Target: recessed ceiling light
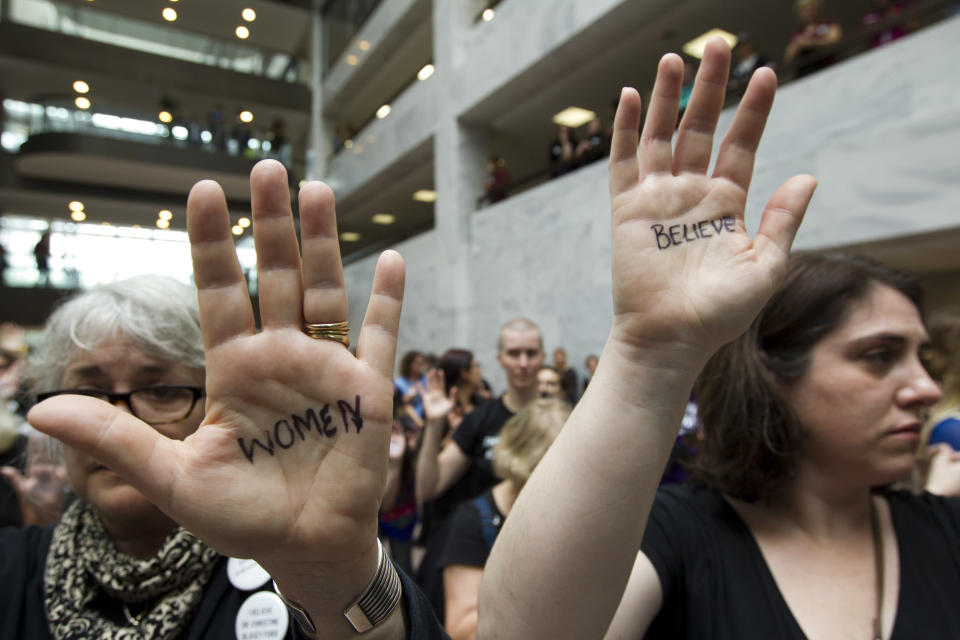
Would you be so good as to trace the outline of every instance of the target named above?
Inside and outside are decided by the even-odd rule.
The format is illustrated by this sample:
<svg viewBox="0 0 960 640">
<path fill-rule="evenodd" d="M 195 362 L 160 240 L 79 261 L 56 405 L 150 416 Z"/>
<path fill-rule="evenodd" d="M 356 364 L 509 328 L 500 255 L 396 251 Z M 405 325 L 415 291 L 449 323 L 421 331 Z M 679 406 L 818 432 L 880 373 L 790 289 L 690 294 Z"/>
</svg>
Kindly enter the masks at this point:
<svg viewBox="0 0 960 640">
<path fill-rule="evenodd" d="M 236 36 L 241 39 L 246 39 L 249 37 L 250 33 L 249 29 L 246 26 L 240 25 L 236 27 L 235 32 Z"/>
<path fill-rule="evenodd" d="M 75 100 L 75 105 L 80 109 L 90 109 L 91 103 L 89 99 L 83 96 L 78 96 Z"/>
<path fill-rule="evenodd" d="M 357 56 L 353 54 L 348 54 L 345 60 L 348 65 L 353 66 L 357 65 L 359 60 Z"/>
<path fill-rule="evenodd" d="M 418 80 L 422 81 L 428 78 L 433 75 L 435 69 L 433 65 L 429 63 L 425 65 L 418 71 L 417 76 Z"/>
<path fill-rule="evenodd" d="M 158 219 L 156 222 L 156 226 L 161 229 L 168 229 L 170 226 L 170 221 L 168 220 L 162 219 Z"/>
<path fill-rule="evenodd" d="M 172 212 L 168 210 L 162 210 L 158 212 L 158 218 L 162 220 L 171 220 L 173 216 Z"/>
<path fill-rule="evenodd" d="M 344 148 L 349 149 L 351 149 L 354 145 L 354 143 L 352 139 L 346 139 L 343 144 Z"/>
<path fill-rule="evenodd" d="M 721 37 L 728 45 L 731 49 L 737 44 L 738 40 L 737 36 L 718 28 L 714 28 L 686 43 L 682 46 L 682 51 L 688 55 L 698 59 L 702 58 L 707 43 L 712 37 L 717 36 Z"/>
<path fill-rule="evenodd" d="M 376 116 L 378 119 L 382 119 L 386 117 L 390 114 L 391 110 L 391 106 L 389 104 L 385 104 L 378 108 L 376 112 Z"/>
<path fill-rule="evenodd" d="M 572 128 L 576 128 L 596 118 L 596 113 L 592 111 L 578 107 L 568 107 L 553 116 L 552 120 L 555 124 L 562 125 Z"/>
<path fill-rule="evenodd" d="M 169 123 L 173 120 L 172 115 L 169 111 L 163 110 L 159 112 L 158 117 L 159 120 L 164 123 Z"/>
<path fill-rule="evenodd" d="M 231 230 L 233 234 L 238 236 L 243 234 L 244 230 L 244 228 L 239 225 L 234 225 Z"/>
<path fill-rule="evenodd" d="M 383 213 L 379 213 L 372 216 L 372 222 L 375 224 L 384 225 L 388 225 L 393 224 L 396 220 L 396 216 L 391 214 Z"/>
<path fill-rule="evenodd" d="M 361 236 L 358 232 L 345 231 L 340 234 L 340 238 L 345 242 L 355 242 L 359 240 Z"/>
<path fill-rule="evenodd" d="M 254 118 L 252 112 L 248 110 L 240 111 L 239 118 L 243 123 L 251 123 Z"/>
<path fill-rule="evenodd" d="M 245 217 L 241 217 L 238 221 L 238 225 L 242 228 L 247 228 L 250 226 L 251 222 L 249 218 Z"/>
<path fill-rule="evenodd" d="M 84 204 L 79 201 L 72 201 L 68 204 L 68 208 L 72 211 L 76 212 L 77 211 L 82 211 L 84 208 Z"/>
<path fill-rule="evenodd" d="M 412 195 L 413 199 L 420 202 L 431 203 L 436 201 L 437 197 L 436 191 L 427 189 L 422 189 L 417 191 Z"/>
<path fill-rule="evenodd" d="M 72 85 L 75 92 L 83 94 L 88 92 L 90 88 L 87 82 L 81 80 L 77 80 Z"/>
<path fill-rule="evenodd" d="M 481 17 L 483 21 L 488 22 L 492 21 L 495 16 L 495 11 L 491 8 L 487 8 L 482 12 Z"/>
<path fill-rule="evenodd" d="M 81 210 L 71 212 L 70 218 L 77 222 L 81 222 L 85 220 L 86 216 L 85 212 Z"/>
<path fill-rule="evenodd" d="M 246 8 L 242 10 L 241 15 L 244 20 L 248 22 L 253 22 L 256 18 L 256 13 L 254 9 L 250 8 Z"/>
<path fill-rule="evenodd" d="M 101 221 L 101 226 L 112 226 L 110 222 L 106 221 L 102 222 Z"/>
<path fill-rule="evenodd" d="M 171 7 L 167 7 L 162 10 L 162 17 L 169 22 L 173 22 L 177 20 L 178 16 L 176 10 Z"/>
<path fill-rule="evenodd" d="M 361 40 L 358 44 L 358 48 L 362 51 L 366 51 L 370 49 L 370 45 L 369 41 L 365 40 Z"/>
</svg>

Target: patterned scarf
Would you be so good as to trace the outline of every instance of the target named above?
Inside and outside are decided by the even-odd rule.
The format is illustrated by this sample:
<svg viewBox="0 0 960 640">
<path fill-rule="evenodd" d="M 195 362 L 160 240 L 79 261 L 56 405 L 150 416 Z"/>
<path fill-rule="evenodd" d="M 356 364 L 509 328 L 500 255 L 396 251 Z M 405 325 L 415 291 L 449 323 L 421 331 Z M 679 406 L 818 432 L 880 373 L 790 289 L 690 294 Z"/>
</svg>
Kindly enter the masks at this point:
<svg viewBox="0 0 960 640">
<path fill-rule="evenodd" d="M 191 618 L 219 558 L 218 554 L 179 526 L 166 539 L 156 556 L 148 560 L 142 560 L 119 553 L 95 512 L 90 506 L 78 500 L 67 509 L 54 533 L 44 574 L 44 600 L 51 631 L 56 640 L 169 640 L 178 637 Z M 121 626 L 105 618 L 90 606 L 101 591 L 124 604 L 154 602 L 144 610 L 135 624 Z"/>
</svg>

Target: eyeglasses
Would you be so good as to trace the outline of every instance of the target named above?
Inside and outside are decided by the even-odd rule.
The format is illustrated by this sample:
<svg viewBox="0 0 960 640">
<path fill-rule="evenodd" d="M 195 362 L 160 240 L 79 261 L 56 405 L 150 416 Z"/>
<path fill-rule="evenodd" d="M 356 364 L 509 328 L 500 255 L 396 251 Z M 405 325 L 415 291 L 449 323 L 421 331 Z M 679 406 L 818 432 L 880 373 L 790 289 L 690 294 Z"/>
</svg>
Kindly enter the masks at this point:
<svg viewBox="0 0 960 640">
<path fill-rule="evenodd" d="M 204 390 L 198 387 L 181 385 L 157 385 L 134 389 L 124 393 L 115 393 L 97 389 L 63 389 L 38 394 L 37 398 L 39 402 L 58 395 L 83 395 L 106 401 L 114 405 L 122 401 L 134 416 L 152 425 L 178 422 L 187 418 L 192 412 L 197 402 L 204 394 Z"/>
</svg>

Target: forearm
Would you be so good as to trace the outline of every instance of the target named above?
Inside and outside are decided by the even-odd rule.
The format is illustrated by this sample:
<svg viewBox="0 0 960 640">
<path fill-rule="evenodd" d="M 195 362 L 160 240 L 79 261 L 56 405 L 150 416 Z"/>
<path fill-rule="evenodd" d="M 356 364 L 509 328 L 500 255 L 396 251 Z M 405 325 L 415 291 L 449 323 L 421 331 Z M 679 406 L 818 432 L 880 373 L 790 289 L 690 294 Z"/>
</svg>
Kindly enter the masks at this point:
<svg viewBox="0 0 960 640">
<path fill-rule="evenodd" d="M 476 640 L 477 636 L 477 629 L 478 617 L 477 610 L 474 609 L 466 615 L 455 621 L 448 620 L 445 628 L 451 639 L 452 640 Z"/>
<path fill-rule="evenodd" d="M 394 509 L 399 492 L 403 467 L 403 460 L 391 460 L 388 467 L 386 484 L 381 504 L 381 512 L 386 512 Z"/>
<path fill-rule="evenodd" d="M 416 490 L 417 501 L 422 504 L 436 497 L 439 478 L 439 456 L 442 433 L 444 424 L 443 420 L 428 419 L 425 424 L 423 436 L 418 454 L 416 469 Z"/>
<path fill-rule="evenodd" d="M 486 568 L 481 598 L 480 638 L 506 638 L 601 637 L 610 622 L 629 577 L 661 474 L 680 426 L 689 391 L 705 357 L 677 352 L 644 355 L 611 337 L 605 348 L 596 375 L 560 434 L 521 493 L 503 527 Z M 536 570 L 517 571 L 518 565 Z"/>
</svg>

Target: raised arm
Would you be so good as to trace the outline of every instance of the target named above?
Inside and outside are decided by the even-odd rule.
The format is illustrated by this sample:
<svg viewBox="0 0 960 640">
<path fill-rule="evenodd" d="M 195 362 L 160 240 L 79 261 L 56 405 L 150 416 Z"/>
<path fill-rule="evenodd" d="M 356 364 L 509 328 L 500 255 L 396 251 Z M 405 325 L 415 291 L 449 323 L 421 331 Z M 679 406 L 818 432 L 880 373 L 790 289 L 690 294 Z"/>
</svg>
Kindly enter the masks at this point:
<svg viewBox="0 0 960 640">
<path fill-rule="evenodd" d="M 422 503 L 433 499 L 443 494 L 465 473 L 471 461 L 460 449 L 456 443 L 451 442 L 441 449 L 441 442 L 447 419 L 455 406 L 456 388 L 452 388 L 449 393 L 445 393 L 445 382 L 443 370 L 433 369 L 427 373 L 427 388 L 424 397 L 425 427 L 417 459 L 416 478 L 416 493 L 418 502 Z"/>
<path fill-rule="evenodd" d="M 99 459 L 130 482 L 162 510 L 222 554 L 257 560 L 274 578 L 284 596 L 304 606 L 324 638 L 356 638 L 343 612 L 364 589 L 378 568 L 377 515 L 384 489 L 392 420 L 392 373 L 404 278 L 403 260 L 395 252 L 385 252 L 378 262 L 371 295 L 357 343 L 357 357 L 337 341 L 308 337 L 303 323 L 336 323 L 347 319 L 347 301 L 340 259 L 332 192 L 322 183 L 309 183 L 300 190 L 302 254 L 297 242 L 285 172 L 278 162 L 264 160 L 251 173 L 253 230 L 258 262 L 262 331 L 257 331 L 245 281 L 237 260 L 224 194 L 214 182 L 198 182 L 188 198 L 188 221 L 206 359 L 206 413 L 198 430 L 183 441 L 172 440 L 117 407 L 88 397 L 62 396 L 45 401 L 30 411 L 30 422 L 42 430 Z M 402 606 L 396 606 L 388 619 L 364 638 L 404 638 Z"/>
<path fill-rule="evenodd" d="M 778 189 L 766 207 L 757 237 L 751 239 L 745 232 L 744 209 L 756 151 L 775 91 L 776 79 L 770 68 L 756 71 L 719 152 L 713 175 L 707 175 L 716 124 L 723 105 L 730 53 L 722 40 L 709 42 L 689 104 L 672 145 L 684 68 L 679 57 L 670 54 L 661 60 L 638 152 L 639 96 L 633 89 L 623 89 L 615 123 L 610 159 L 612 234 L 613 323 L 594 377 L 571 417 L 521 493 L 496 542 L 485 572 L 479 608 L 479 638 L 601 638 L 610 624 L 633 567 L 658 482 L 681 423 L 690 388 L 703 365 L 714 351 L 743 331 L 773 291 L 785 269 L 789 248 L 816 183 L 810 176 L 796 176 Z M 659 588 L 638 588 L 647 611 L 641 618 L 648 621 L 659 605 Z"/>
</svg>

